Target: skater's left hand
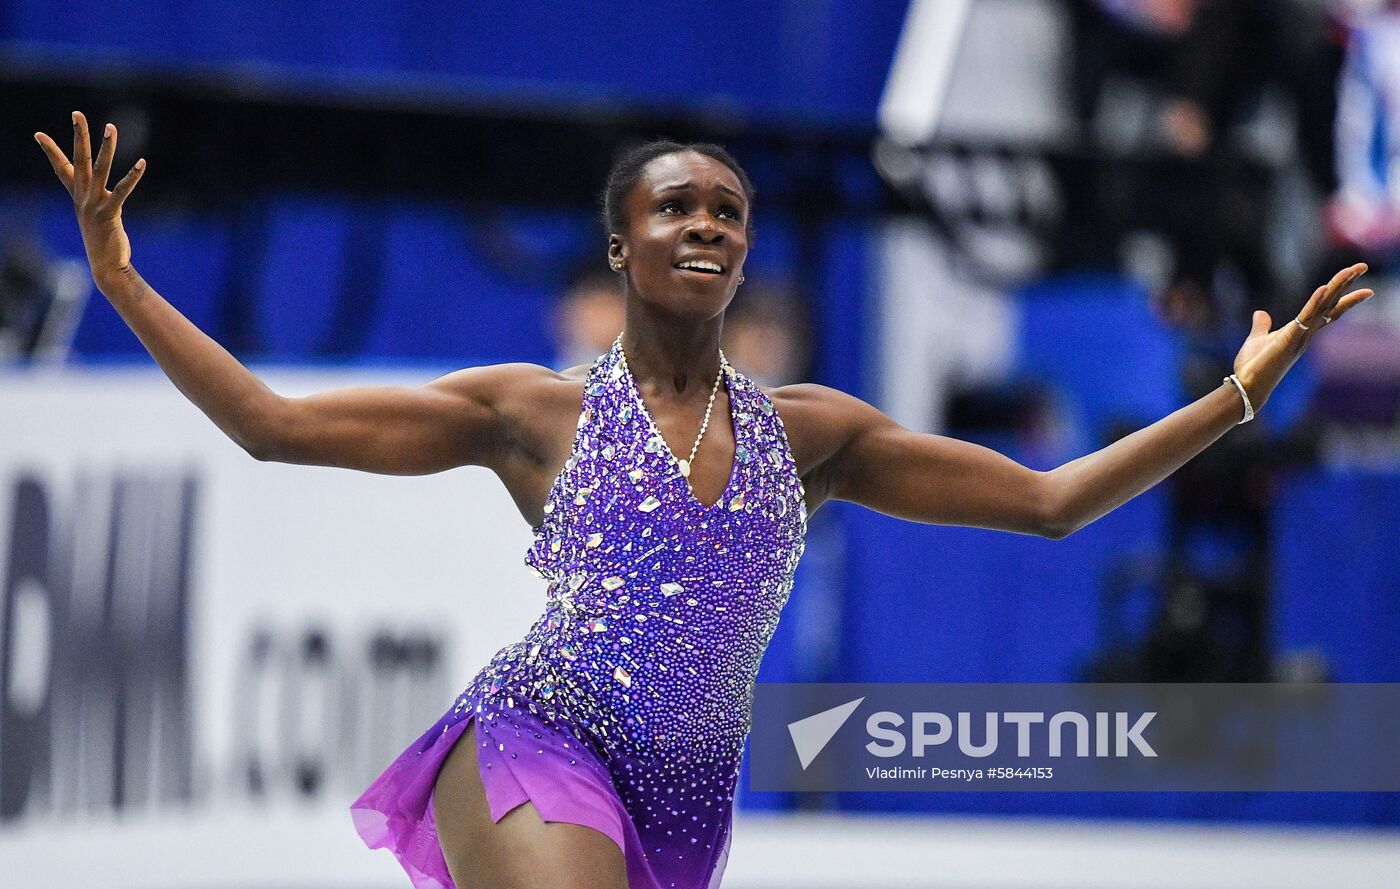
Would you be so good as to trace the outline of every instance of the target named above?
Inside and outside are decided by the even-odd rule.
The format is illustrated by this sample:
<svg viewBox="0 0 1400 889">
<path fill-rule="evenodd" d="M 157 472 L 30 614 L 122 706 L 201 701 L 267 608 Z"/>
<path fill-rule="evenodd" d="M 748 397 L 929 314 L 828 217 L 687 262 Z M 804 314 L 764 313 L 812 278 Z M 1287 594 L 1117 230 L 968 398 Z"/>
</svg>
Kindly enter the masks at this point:
<svg viewBox="0 0 1400 889">
<path fill-rule="evenodd" d="M 1271 331 L 1272 321 L 1267 311 L 1254 311 L 1252 328 L 1234 362 L 1234 372 L 1244 386 L 1256 411 L 1261 408 L 1279 382 L 1300 356 L 1313 337 L 1326 326 L 1337 321 L 1350 308 L 1371 297 L 1374 291 L 1365 288 L 1346 292 L 1346 288 L 1369 269 L 1365 263 L 1357 263 L 1336 273 L 1330 281 L 1316 290 L 1297 316 L 1307 330 L 1290 318 L 1281 328 Z"/>
</svg>

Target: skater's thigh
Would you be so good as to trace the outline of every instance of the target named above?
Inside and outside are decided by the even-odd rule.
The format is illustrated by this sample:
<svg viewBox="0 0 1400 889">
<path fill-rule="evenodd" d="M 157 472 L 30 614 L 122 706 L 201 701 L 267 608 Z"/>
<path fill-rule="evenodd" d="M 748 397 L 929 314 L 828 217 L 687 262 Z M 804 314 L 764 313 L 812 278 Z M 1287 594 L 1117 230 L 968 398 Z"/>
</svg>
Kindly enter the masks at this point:
<svg viewBox="0 0 1400 889">
<path fill-rule="evenodd" d="M 433 803 L 439 839 L 450 874 L 459 889 L 626 889 L 625 863 L 616 843 L 605 834 L 583 825 L 544 822 L 533 804 L 528 801 L 509 812 L 497 824 L 492 821 L 478 766 L 475 722 L 460 737 L 444 763 L 435 784 Z"/>
</svg>

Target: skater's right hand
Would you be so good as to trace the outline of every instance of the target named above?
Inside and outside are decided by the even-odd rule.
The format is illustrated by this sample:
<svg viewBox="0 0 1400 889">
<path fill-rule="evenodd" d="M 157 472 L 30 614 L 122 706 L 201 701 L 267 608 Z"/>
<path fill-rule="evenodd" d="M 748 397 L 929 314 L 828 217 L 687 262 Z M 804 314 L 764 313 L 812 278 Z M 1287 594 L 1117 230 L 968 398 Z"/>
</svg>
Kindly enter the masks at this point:
<svg viewBox="0 0 1400 889">
<path fill-rule="evenodd" d="M 146 164 L 141 158 L 111 191 L 106 188 L 117 143 L 117 132 L 114 125 L 106 124 L 103 140 L 95 162 L 91 158 L 89 134 L 86 119 L 79 111 L 72 114 L 74 129 L 73 161 L 68 159 L 52 138 L 41 132 L 35 132 L 35 138 L 47 155 L 55 173 L 73 198 L 75 210 L 93 276 L 98 288 L 106 293 L 131 273 L 131 248 L 121 220 L 122 206 L 143 174 Z"/>
</svg>

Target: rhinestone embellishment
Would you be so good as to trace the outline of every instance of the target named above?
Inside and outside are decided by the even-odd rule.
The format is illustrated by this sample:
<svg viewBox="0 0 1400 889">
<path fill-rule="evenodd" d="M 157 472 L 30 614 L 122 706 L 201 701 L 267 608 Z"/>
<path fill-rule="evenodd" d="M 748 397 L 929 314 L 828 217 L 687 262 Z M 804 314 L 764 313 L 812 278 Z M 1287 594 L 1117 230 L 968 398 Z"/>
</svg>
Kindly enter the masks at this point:
<svg viewBox="0 0 1400 889">
<path fill-rule="evenodd" d="M 726 839 L 751 712 L 753 682 L 792 587 L 792 578 L 805 545 L 806 512 L 803 492 L 777 412 L 757 385 L 725 363 L 723 375 L 729 382 L 728 410 L 736 437 L 731 475 L 719 500 L 709 505 L 681 493 L 693 461 L 676 459 L 647 417 L 616 348 L 596 360 L 585 383 L 576 439 L 544 508 L 546 517 L 525 556 L 526 564 L 549 584 L 543 613 L 521 640 L 501 648 L 453 704 L 457 719 L 475 716 L 485 781 L 509 780 L 513 769 L 534 768 L 538 778 L 566 783 L 570 774 L 594 775 L 630 816 L 660 886 L 705 886 Z"/>
</svg>

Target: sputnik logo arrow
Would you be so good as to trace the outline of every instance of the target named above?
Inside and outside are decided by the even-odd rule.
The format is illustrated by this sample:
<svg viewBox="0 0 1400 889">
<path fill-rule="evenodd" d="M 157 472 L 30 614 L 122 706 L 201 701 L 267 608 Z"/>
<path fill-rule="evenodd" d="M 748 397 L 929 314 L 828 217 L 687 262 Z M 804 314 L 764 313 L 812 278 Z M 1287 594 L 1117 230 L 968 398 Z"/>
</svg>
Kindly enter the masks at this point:
<svg viewBox="0 0 1400 889">
<path fill-rule="evenodd" d="M 803 770 L 815 759 L 864 699 L 862 697 L 791 723 L 787 726 Z"/>
</svg>

